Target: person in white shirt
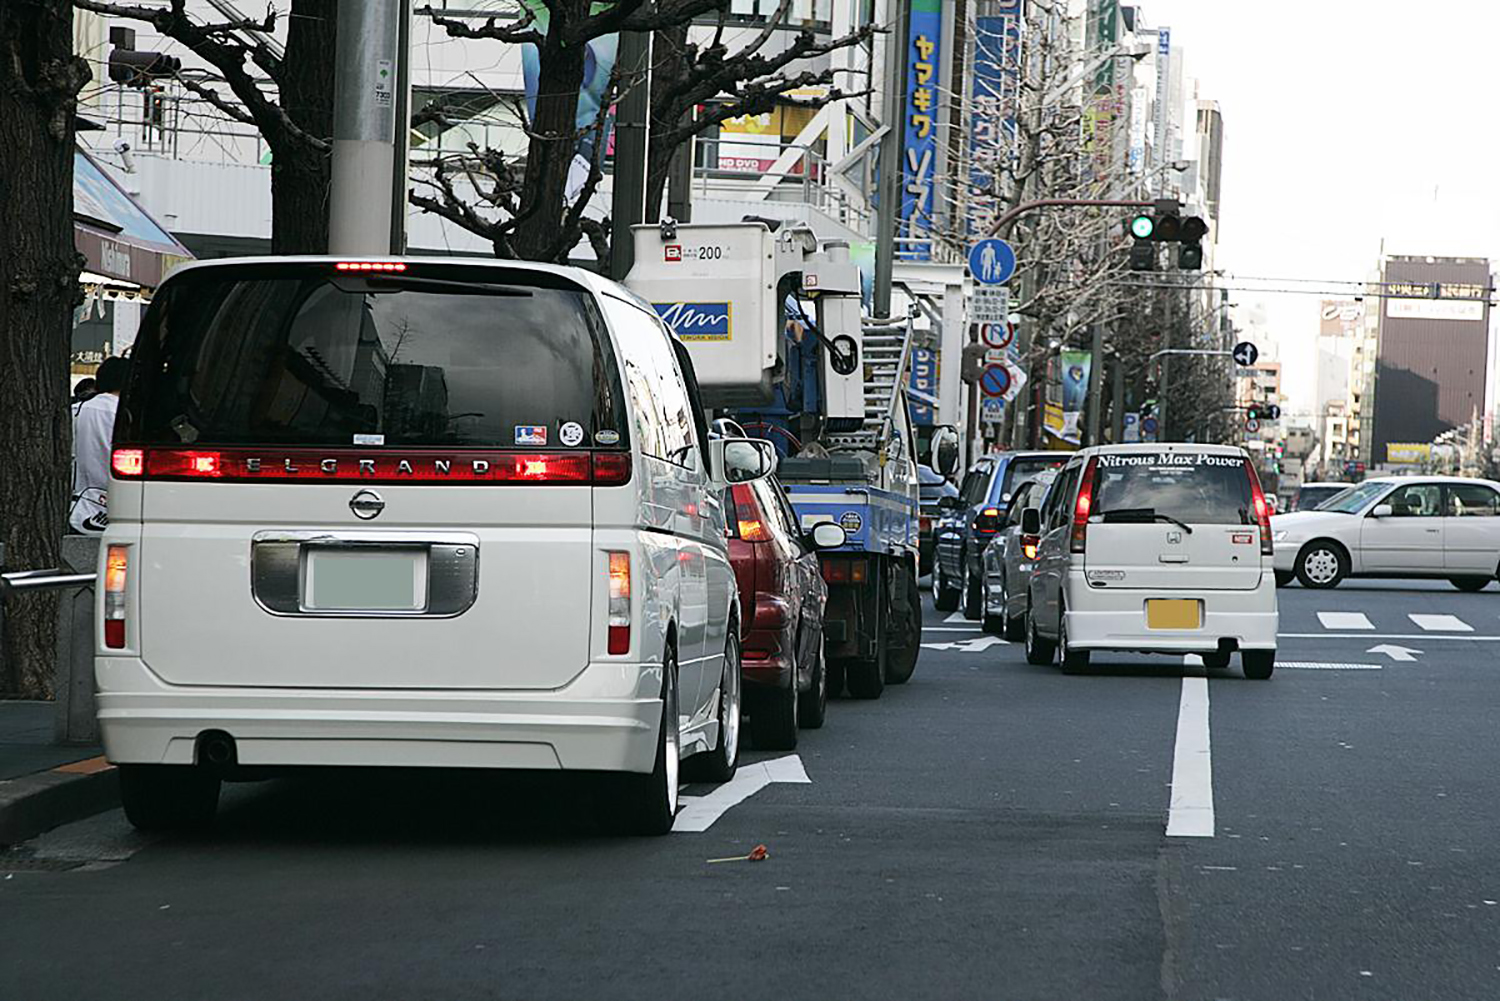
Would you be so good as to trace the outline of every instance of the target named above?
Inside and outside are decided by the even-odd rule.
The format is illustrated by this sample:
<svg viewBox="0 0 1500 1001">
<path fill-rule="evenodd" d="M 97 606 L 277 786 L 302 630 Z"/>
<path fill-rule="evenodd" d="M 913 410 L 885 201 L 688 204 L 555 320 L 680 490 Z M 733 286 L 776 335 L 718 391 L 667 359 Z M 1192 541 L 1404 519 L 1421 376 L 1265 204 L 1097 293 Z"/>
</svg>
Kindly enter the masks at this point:
<svg viewBox="0 0 1500 1001">
<path fill-rule="evenodd" d="M 95 377 L 97 394 L 73 406 L 74 429 L 74 459 L 72 497 L 69 514 L 69 526 L 73 531 L 88 534 L 102 533 L 107 524 L 107 492 L 110 475 L 112 436 L 121 391 L 129 375 L 130 362 L 123 358 L 108 358 L 100 366 Z"/>
</svg>

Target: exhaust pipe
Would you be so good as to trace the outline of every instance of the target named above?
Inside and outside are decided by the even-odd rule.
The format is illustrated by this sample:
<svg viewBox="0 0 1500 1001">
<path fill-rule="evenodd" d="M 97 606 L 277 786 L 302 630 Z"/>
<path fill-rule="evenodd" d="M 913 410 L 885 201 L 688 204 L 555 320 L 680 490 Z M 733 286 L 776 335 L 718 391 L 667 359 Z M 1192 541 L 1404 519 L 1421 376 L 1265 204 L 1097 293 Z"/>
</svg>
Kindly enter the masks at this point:
<svg viewBox="0 0 1500 1001">
<path fill-rule="evenodd" d="M 210 732 L 199 737 L 199 760 L 215 767 L 226 767 L 234 764 L 237 757 L 235 744 L 232 737 L 223 732 Z"/>
</svg>

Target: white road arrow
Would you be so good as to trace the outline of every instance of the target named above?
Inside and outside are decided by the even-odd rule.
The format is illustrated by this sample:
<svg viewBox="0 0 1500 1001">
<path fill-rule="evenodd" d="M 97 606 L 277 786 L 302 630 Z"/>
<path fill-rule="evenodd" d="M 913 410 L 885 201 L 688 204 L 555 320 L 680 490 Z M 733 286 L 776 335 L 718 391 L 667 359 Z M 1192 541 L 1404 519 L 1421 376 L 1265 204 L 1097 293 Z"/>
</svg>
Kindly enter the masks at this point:
<svg viewBox="0 0 1500 1001">
<path fill-rule="evenodd" d="M 996 636 L 985 635 L 973 639 L 967 640 L 938 643 L 923 643 L 922 648 L 942 651 L 954 651 L 970 653 L 982 652 L 996 645 L 1006 645 L 1006 641 Z"/>
<path fill-rule="evenodd" d="M 799 755 L 793 755 L 742 765 L 730 781 L 720 785 L 704 797 L 680 796 L 681 805 L 673 826 L 674 833 L 701 833 L 706 831 L 728 810 L 773 783 L 779 782 L 805 784 L 810 782 Z"/>
<path fill-rule="evenodd" d="M 1404 662 L 1412 662 L 1417 659 L 1416 655 L 1423 653 L 1423 651 L 1392 644 L 1383 644 L 1371 648 L 1366 652 L 1388 655 L 1393 661 Z"/>
</svg>

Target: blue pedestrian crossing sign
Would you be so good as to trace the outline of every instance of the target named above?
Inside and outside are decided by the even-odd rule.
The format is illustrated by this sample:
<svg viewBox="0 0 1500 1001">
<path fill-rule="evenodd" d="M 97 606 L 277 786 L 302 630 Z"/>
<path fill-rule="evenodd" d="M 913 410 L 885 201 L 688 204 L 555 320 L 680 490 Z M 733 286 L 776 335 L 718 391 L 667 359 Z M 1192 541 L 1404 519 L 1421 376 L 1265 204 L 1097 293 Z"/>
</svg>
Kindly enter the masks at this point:
<svg viewBox="0 0 1500 1001">
<path fill-rule="evenodd" d="M 975 281 L 983 285 L 1002 285 L 1012 277 L 1016 268 L 1016 258 L 1013 248 L 1004 240 L 997 238 L 989 238 L 980 241 L 972 246 L 969 256 L 969 270 Z"/>
</svg>

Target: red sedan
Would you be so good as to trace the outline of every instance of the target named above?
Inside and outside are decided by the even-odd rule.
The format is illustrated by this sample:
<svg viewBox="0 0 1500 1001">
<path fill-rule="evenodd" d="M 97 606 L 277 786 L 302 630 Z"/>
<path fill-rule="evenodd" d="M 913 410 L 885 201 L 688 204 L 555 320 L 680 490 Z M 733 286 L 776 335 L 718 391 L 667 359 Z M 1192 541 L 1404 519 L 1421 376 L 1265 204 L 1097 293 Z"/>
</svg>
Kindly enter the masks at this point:
<svg viewBox="0 0 1500 1001">
<path fill-rule="evenodd" d="M 823 656 L 823 618 L 828 589 L 823 579 L 816 550 L 844 544 L 843 529 L 830 523 L 816 527 L 817 541 L 802 531 L 796 514 L 775 477 L 729 488 L 727 510 L 729 553 L 741 594 L 743 696 L 750 734 L 757 748 L 786 750 L 796 747 L 799 728 L 815 729 L 823 725 L 829 687 Z"/>
</svg>

